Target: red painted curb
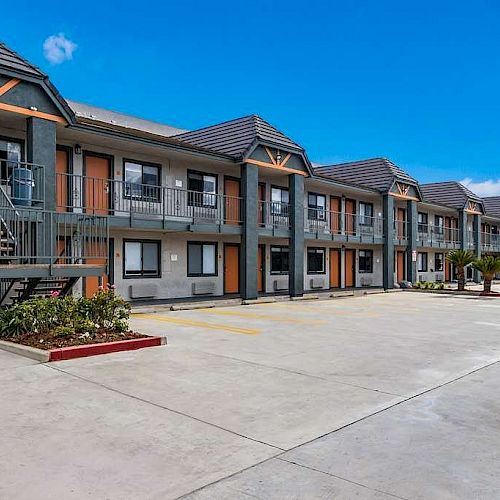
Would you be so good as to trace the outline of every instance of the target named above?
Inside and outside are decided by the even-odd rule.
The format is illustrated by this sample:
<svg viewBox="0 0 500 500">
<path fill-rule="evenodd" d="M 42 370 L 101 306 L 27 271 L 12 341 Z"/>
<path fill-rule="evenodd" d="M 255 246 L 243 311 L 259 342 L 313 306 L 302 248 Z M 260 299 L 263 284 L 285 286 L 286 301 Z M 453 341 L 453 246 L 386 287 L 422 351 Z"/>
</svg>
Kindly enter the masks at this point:
<svg viewBox="0 0 500 500">
<path fill-rule="evenodd" d="M 124 351 L 134 350 L 147 347 L 160 346 L 162 342 L 162 337 L 148 337 L 146 338 L 134 339 L 104 343 L 74 346 L 54 349 L 49 351 L 49 362 L 52 361 L 67 360 L 77 358 L 117 352 Z"/>
</svg>

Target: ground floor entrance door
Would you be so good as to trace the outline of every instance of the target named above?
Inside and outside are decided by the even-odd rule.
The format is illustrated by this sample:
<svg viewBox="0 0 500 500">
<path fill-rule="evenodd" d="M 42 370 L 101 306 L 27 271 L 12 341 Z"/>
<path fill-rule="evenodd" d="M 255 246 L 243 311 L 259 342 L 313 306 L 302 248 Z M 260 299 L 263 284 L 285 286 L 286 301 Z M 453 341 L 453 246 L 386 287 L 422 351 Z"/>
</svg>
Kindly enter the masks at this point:
<svg viewBox="0 0 500 500">
<path fill-rule="evenodd" d="M 330 288 L 340 288 L 341 286 L 340 272 L 341 268 L 340 249 L 330 249 Z"/>
<path fill-rule="evenodd" d="M 355 250 L 351 249 L 345 249 L 345 288 L 355 287 Z"/>
<path fill-rule="evenodd" d="M 397 251 L 397 279 L 398 283 L 405 280 L 405 252 L 403 251 Z"/>
<path fill-rule="evenodd" d="M 258 245 L 257 268 L 257 290 L 260 294 L 265 292 L 264 282 L 265 283 L 264 265 L 265 261 L 265 245 Z"/>
<path fill-rule="evenodd" d="M 84 278 L 83 285 L 83 295 L 88 298 L 93 296 L 98 290 L 99 286 L 105 286 L 110 284 L 110 276 L 108 273 L 109 269 L 113 266 L 113 256 L 112 243 L 110 240 L 109 248 L 108 250 L 106 242 L 96 242 L 91 244 L 87 254 L 93 257 L 85 263 L 97 266 L 104 266 L 106 270 L 104 273 L 98 276 L 88 276 Z M 106 258 L 106 253 L 109 253 L 108 258 Z"/>
<path fill-rule="evenodd" d="M 239 244 L 224 244 L 224 294 L 232 294 L 239 293 Z"/>
</svg>

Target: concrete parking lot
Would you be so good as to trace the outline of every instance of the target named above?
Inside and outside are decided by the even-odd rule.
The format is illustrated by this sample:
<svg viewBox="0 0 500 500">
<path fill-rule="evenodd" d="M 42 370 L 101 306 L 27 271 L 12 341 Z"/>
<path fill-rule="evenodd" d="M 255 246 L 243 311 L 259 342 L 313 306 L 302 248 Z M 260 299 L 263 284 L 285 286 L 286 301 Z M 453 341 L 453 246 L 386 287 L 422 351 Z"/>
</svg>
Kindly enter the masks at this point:
<svg viewBox="0 0 500 500">
<path fill-rule="evenodd" d="M 167 333 L 169 346 L 43 365 L 0 351 L 0 454 L 0 498 L 17 499 L 49 498 L 166 499 L 183 497 L 193 499 L 309 499 L 313 498 L 500 499 L 500 403 L 497 390 L 500 373 L 500 300 L 402 292 L 343 299 L 290 302 L 172 312 L 164 310 L 133 316 L 132 328 L 149 333 Z"/>
</svg>

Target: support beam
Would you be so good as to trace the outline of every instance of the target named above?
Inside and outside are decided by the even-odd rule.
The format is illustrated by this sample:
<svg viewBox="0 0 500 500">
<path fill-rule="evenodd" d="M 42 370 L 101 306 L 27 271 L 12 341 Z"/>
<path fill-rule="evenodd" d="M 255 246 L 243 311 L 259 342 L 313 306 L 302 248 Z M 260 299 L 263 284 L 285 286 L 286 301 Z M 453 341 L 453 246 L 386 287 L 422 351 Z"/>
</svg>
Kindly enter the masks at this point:
<svg viewBox="0 0 500 500">
<path fill-rule="evenodd" d="M 258 219 L 257 209 L 258 205 L 257 195 L 258 187 L 258 167 L 247 163 L 241 166 L 241 189 L 243 200 L 243 211 L 242 218 L 243 222 L 241 242 L 240 261 L 240 283 L 241 295 L 243 299 L 253 299 L 257 298 L 257 263 L 258 241 L 257 223 Z"/>
<path fill-rule="evenodd" d="M 383 260 L 383 283 L 384 289 L 390 289 L 394 288 L 394 209 L 394 198 L 390 195 L 387 194 L 383 196 L 383 215 L 384 219 L 383 221 L 384 237 Z"/>
<path fill-rule="evenodd" d="M 473 216 L 473 229 L 474 253 L 476 258 L 481 258 L 481 216 L 477 214 Z M 480 272 L 475 269 L 473 271 L 473 278 L 476 283 L 481 283 L 481 276 Z"/>
<path fill-rule="evenodd" d="M 459 210 L 459 219 L 458 223 L 459 227 L 460 249 L 465 250 L 469 250 L 468 237 L 468 227 L 467 229 L 468 215 L 465 210 Z"/>
<path fill-rule="evenodd" d="M 302 296 L 304 291 L 304 254 L 305 250 L 304 243 L 304 176 L 292 173 L 289 178 L 290 214 L 290 234 L 289 257 L 289 293 L 291 297 Z"/>
<path fill-rule="evenodd" d="M 49 211 L 55 211 L 56 199 L 56 178 L 55 174 L 56 152 L 56 123 L 35 117 L 31 117 L 27 119 L 26 149 L 28 162 L 43 166 L 44 190 L 44 197 L 45 209 Z M 37 249 L 38 255 L 55 256 L 55 241 L 56 227 L 45 226 L 43 231 L 39 231 L 46 236 L 42 239 L 37 239 Z M 51 214 L 43 214 L 46 219 L 43 224 L 55 224 Z M 39 263 L 51 263 L 47 260 Z"/>
<path fill-rule="evenodd" d="M 417 262 L 413 260 L 413 255 L 417 250 L 417 227 L 418 221 L 417 202 L 410 199 L 407 203 L 407 275 L 407 280 L 413 283 L 417 282 Z"/>
</svg>

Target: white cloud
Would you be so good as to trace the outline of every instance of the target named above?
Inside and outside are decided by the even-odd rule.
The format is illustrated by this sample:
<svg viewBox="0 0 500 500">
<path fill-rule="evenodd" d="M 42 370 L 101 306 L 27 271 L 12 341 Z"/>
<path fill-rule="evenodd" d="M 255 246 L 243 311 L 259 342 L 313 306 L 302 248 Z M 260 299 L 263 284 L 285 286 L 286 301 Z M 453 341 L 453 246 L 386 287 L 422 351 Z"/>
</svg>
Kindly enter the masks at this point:
<svg viewBox="0 0 500 500">
<path fill-rule="evenodd" d="M 43 43 L 43 50 L 45 58 L 52 64 L 60 64 L 65 61 L 72 59 L 73 53 L 77 47 L 75 43 L 65 37 L 63 33 L 49 36 Z"/>
<path fill-rule="evenodd" d="M 460 181 L 461 183 L 477 195 L 486 197 L 491 196 L 500 196 L 500 179 L 494 180 L 491 179 L 483 181 L 477 182 L 474 181 L 470 178 L 466 178 Z"/>
</svg>

